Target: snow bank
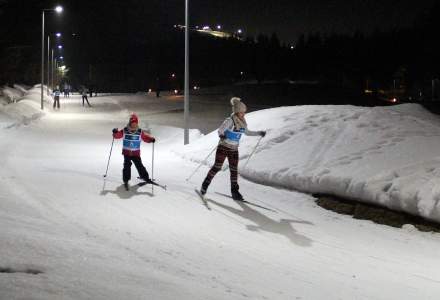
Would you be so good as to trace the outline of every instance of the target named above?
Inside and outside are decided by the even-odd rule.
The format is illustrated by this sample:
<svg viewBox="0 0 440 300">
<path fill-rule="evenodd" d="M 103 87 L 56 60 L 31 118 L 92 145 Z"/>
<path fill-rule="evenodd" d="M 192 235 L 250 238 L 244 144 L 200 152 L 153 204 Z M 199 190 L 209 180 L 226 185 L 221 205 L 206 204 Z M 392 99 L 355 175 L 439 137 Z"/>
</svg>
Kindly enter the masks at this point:
<svg viewBox="0 0 440 300">
<path fill-rule="evenodd" d="M 440 138 L 440 119 L 416 104 L 405 104 L 400 106 L 367 108 L 348 106 L 309 106 L 283 107 L 255 112 L 247 115 L 249 128 L 255 130 L 267 129 L 267 135 L 261 142 L 249 164 L 245 166 L 247 158 L 258 141 L 257 137 L 244 137 L 240 149 L 240 172 L 242 176 L 255 182 L 313 193 L 326 193 L 352 199 L 356 199 L 403 211 L 429 219 L 440 222 Z M 178 151 L 185 157 L 194 161 L 201 162 L 216 145 L 218 141 L 217 133 L 213 132 Z M 212 155 L 206 164 L 211 165 L 214 159 Z"/>
<path fill-rule="evenodd" d="M 5 86 L 2 88 L 1 89 L 1 93 L 8 101 L 9 102 L 16 102 L 24 96 L 26 94 L 20 89 L 13 88 Z"/>
<path fill-rule="evenodd" d="M 2 94 L 8 98 L 7 103 L 2 102 L 4 105 L 0 106 L 0 113 L 8 116 L 9 118 L 6 127 L 10 127 L 22 125 L 28 125 L 32 121 L 38 119 L 44 115 L 40 108 L 41 104 L 41 92 L 38 85 L 31 89 L 27 90 L 27 87 L 19 85 L 14 85 L 14 88 L 6 87 L 2 89 Z M 44 93 L 45 101 L 51 100 L 51 98 Z"/>
</svg>

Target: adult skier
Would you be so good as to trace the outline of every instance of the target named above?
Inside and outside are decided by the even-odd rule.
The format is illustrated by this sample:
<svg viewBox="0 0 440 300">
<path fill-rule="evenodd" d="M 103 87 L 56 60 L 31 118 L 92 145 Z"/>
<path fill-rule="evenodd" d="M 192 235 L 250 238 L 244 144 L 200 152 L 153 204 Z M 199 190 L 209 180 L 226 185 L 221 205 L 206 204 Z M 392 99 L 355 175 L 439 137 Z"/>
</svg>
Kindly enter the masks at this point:
<svg viewBox="0 0 440 300">
<path fill-rule="evenodd" d="M 146 169 L 142 163 L 140 152 L 141 141 L 148 143 L 155 143 L 155 138 L 144 131 L 138 126 L 139 121 L 136 114 L 132 114 L 127 125 L 124 129 L 118 130 L 118 128 L 115 128 L 112 130 L 114 139 L 119 139 L 123 138 L 123 148 L 122 153 L 124 156 L 123 179 L 124 185 L 127 191 L 129 189 L 128 182 L 131 178 L 131 166 L 133 161 L 139 174 L 139 177 L 147 183 L 152 183 L 149 177 L 149 175 Z"/>
<path fill-rule="evenodd" d="M 218 134 L 220 139 L 216 152 L 215 163 L 208 173 L 202 184 L 200 192 L 204 196 L 213 178 L 221 168 L 226 158 L 228 158 L 230 172 L 231 190 L 231 195 L 234 200 L 243 200 L 243 198 L 239 191 L 238 178 L 238 170 L 239 154 L 238 150 L 240 138 L 244 134 L 250 136 L 259 136 L 263 137 L 266 135 L 266 131 L 252 131 L 247 128 L 247 123 L 244 117 L 247 109 L 246 105 L 242 102 L 240 98 L 235 97 L 231 98 L 232 112 L 231 116 L 225 119 L 223 123 L 218 130 Z"/>
<path fill-rule="evenodd" d="M 82 106 L 84 106 L 84 101 L 86 101 L 89 107 L 91 107 L 90 103 L 89 103 L 87 95 L 89 90 L 85 87 L 83 87 L 82 92 Z"/>
</svg>

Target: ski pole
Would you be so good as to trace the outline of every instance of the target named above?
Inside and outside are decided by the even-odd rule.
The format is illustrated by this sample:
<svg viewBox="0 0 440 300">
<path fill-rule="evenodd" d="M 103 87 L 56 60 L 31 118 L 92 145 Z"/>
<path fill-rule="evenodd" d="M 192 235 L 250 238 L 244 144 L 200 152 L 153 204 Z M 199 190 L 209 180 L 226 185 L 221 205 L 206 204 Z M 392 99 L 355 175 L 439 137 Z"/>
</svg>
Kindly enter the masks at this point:
<svg viewBox="0 0 440 300">
<path fill-rule="evenodd" d="M 217 146 L 215 146 L 205 159 L 201 162 L 191 175 L 185 180 L 188 181 L 189 181 L 199 169 L 208 159 L 217 148 Z"/>
<path fill-rule="evenodd" d="M 114 142 L 114 138 L 113 136 L 111 147 L 109 156 L 106 170 L 105 175 L 103 175 L 104 178 L 107 177 L 108 170 L 109 166 L 110 158 L 111 158 L 112 150 Z"/>
<path fill-rule="evenodd" d="M 154 157 L 155 147 L 155 143 L 153 143 L 152 148 L 152 177 L 151 175 L 152 181 L 154 181 Z"/>
<path fill-rule="evenodd" d="M 243 167 L 243 169 L 246 167 L 251 157 L 252 157 L 260 143 L 263 137 L 260 137 L 260 138 L 255 146 L 253 150 L 249 156 L 246 162 Z"/>
<path fill-rule="evenodd" d="M 152 174 L 151 181 L 154 181 L 154 157 L 155 143 L 153 143 L 152 148 Z M 154 184 L 151 185 L 152 193 L 154 196 Z"/>
</svg>

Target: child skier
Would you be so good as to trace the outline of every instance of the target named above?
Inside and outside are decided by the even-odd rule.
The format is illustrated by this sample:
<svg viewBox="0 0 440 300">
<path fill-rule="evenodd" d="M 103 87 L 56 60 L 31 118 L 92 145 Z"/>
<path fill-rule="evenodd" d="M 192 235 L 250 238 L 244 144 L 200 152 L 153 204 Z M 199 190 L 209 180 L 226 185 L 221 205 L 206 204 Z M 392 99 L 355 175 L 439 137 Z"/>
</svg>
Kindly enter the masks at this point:
<svg viewBox="0 0 440 300">
<path fill-rule="evenodd" d="M 53 105 L 53 109 L 57 108 L 60 109 L 60 94 L 61 94 L 60 90 L 58 86 L 56 86 L 56 87 L 53 91 L 53 96 L 54 100 Z"/>
<path fill-rule="evenodd" d="M 130 117 L 129 122 L 125 128 L 120 130 L 116 128 L 112 130 L 114 139 L 118 139 L 123 138 L 123 149 L 122 153 L 124 156 L 123 179 L 124 185 L 127 191 L 129 187 L 128 182 L 131 178 L 131 166 L 133 161 L 139 174 L 139 177 L 147 183 L 153 183 L 150 179 L 147 171 L 142 162 L 140 154 L 140 148 L 141 140 L 148 143 L 155 143 L 155 138 L 144 131 L 138 126 L 138 118 L 134 113 Z"/>
<path fill-rule="evenodd" d="M 232 198 L 235 200 L 243 200 L 243 196 L 239 193 L 238 176 L 238 168 L 239 156 L 238 149 L 240 138 L 243 133 L 249 136 L 259 136 L 264 137 L 267 133 L 264 131 L 252 131 L 247 128 L 247 124 L 244 117 L 247 109 L 246 105 L 238 98 L 235 97 L 231 99 L 232 110 L 233 112 L 231 116 L 225 119 L 225 120 L 218 130 L 218 134 L 220 138 L 216 153 L 215 162 L 214 166 L 211 168 L 203 182 L 200 191 L 202 195 L 205 195 L 209 185 L 216 174 L 221 168 L 227 156 L 230 170 L 231 192 Z"/>
</svg>

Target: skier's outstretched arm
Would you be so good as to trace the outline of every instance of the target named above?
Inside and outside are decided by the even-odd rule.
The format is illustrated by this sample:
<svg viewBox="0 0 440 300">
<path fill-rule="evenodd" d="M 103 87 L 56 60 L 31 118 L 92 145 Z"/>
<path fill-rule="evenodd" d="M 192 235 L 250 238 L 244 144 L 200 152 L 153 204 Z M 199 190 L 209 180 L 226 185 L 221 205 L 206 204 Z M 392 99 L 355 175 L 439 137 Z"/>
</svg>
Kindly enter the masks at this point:
<svg viewBox="0 0 440 300">
<path fill-rule="evenodd" d="M 155 138 L 144 131 L 142 131 L 141 136 L 142 140 L 147 143 L 155 143 Z"/>
<path fill-rule="evenodd" d="M 112 130 L 113 134 L 113 138 L 118 139 L 122 138 L 124 134 L 122 129 L 120 130 L 119 130 L 116 128 L 115 128 Z"/>
<path fill-rule="evenodd" d="M 249 130 L 246 126 L 245 133 L 246 135 L 251 136 L 260 136 L 264 137 L 266 135 L 266 131 L 255 131 Z"/>
</svg>

